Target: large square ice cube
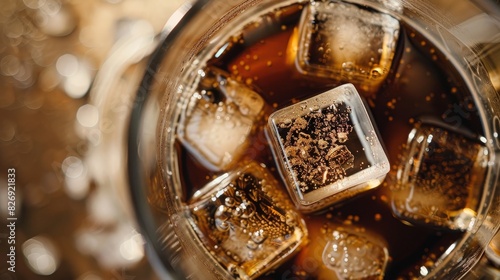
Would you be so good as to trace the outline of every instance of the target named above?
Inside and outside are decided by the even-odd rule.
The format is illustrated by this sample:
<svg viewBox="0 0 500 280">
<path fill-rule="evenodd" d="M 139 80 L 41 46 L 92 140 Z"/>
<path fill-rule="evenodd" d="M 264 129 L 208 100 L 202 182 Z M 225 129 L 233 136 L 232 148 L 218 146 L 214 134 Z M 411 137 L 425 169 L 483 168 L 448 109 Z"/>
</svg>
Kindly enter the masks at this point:
<svg viewBox="0 0 500 280">
<path fill-rule="evenodd" d="M 192 225 L 200 239 L 219 264 L 236 278 L 243 279 L 254 278 L 274 268 L 285 261 L 298 250 L 307 237 L 307 230 L 304 222 L 295 210 L 287 195 L 282 190 L 280 185 L 267 170 L 254 161 L 247 165 L 222 175 L 197 192 L 189 203 L 189 213 Z"/>
<path fill-rule="evenodd" d="M 401 157 L 401 162 L 397 172 L 395 185 L 391 187 L 392 197 L 392 209 L 395 215 L 407 223 L 425 225 L 432 227 L 448 228 L 454 230 L 467 230 L 475 218 L 486 171 L 488 158 L 488 149 L 478 141 L 474 141 L 461 133 L 433 125 L 421 124 L 414 128 L 409 135 L 408 143 Z"/>
<path fill-rule="evenodd" d="M 253 132 L 254 125 L 259 119 L 264 106 L 264 102 L 260 95 L 244 85 L 231 78 L 229 74 L 216 68 L 208 68 L 198 72 L 197 85 L 182 115 L 178 132 L 179 139 L 190 152 L 206 167 L 214 171 L 226 170 L 239 159 L 248 143 L 248 138 Z"/>
<path fill-rule="evenodd" d="M 353 83 L 363 92 L 375 93 L 388 74 L 391 66 L 399 34 L 400 26 L 398 20 L 389 15 L 361 7 L 357 5 L 338 1 L 311 1 L 310 5 L 305 8 L 300 21 L 299 34 L 298 53 L 296 62 L 299 70 L 305 74 L 332 79 L 338 82 L 346 82 Z"/>
<path fill-rule="evenodd" d="M 389 169 L 389 162 L 362 100 L 358 93 L 352 84 L 346 84 L 311 98 L 274 112 L 269 118 L 267 134 L 278 166 L 291 196 L 297 207 L 306 212 L 315 211 L 333 203 L 353 196 L 359 192 L 376 187 L 381 183 Z"/>
</svg>

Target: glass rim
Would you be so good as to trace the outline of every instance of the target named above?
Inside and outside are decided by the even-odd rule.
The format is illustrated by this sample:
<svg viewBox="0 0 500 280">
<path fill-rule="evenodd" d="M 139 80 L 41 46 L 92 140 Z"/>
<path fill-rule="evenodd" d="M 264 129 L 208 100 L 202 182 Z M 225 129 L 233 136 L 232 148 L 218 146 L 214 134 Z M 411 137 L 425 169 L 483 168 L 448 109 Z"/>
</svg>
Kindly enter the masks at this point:
<svg viewBox="0 0 500 280">
<path fill-rule="evenodd" d="M 142 172 L 143 166 L 139 149 L 141 129 L 141 123 L 145 108 L 146 102 L 151 94 L 151 87 L 154 83 L 157 72 L 164 60 L 166 54 L 171 47 L 175 44 L 178 37 L 191 20 L 197 16 L 211 0 L 194 0 L 187 3 L 174 14 L 167 23 L 159 36 L 160 42 L 155 51 L 151 56 L 147 66 L 147 70 L 143 76 L 134 100 L 127 133 L 127 170 L 129 186 L 134 213 L 141 232 L 146 241 L 146 249 L 149 260 L 160 277 L 168 279 L 184 279 L 185 277 L 179 275 L 180 271 L 172 266 L 170 262 L 161 257 L 166 253 L 162 249 L 157 236 L 158 225 L 154 220 L 148 201 L 148 197 L 144 186 L 145 178 Z M 494 194 L 491 196 L 498 196 L 498 194 Z"/>
</svg>

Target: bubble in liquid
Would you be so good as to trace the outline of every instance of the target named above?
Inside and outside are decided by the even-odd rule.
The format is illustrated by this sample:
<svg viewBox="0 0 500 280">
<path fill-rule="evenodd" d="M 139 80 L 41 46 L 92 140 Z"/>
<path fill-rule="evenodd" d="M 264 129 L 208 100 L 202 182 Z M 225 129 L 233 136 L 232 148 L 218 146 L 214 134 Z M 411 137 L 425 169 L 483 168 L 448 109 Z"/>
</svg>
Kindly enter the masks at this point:
<svg viewBox="0 0 500 280">
<path fill-rule="evenodd" d="M 355 68 L 354 63 L 350 62 L 343 62 L 342 65 L 342 69 L 347 72 L 351 72 L 354 71 Z"/>
</svg>

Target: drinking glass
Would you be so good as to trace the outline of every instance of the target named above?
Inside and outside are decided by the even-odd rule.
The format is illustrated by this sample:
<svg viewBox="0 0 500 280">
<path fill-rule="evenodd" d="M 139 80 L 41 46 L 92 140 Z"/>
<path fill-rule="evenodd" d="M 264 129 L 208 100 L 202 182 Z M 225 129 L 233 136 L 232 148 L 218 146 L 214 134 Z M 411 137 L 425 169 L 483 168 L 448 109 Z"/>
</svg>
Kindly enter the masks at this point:
<svg viewBox="0 0 500 280">
<path fill-rule="evenodd" d="M 188 2 L 170 18 L 163 31 L 160 42 L 150 59 L 131 106 L 128 129 L 126 136 L 128 181 L 136 218 L 146 240 L 146 246 L 153 264 L 161 276 L 167 278 L 219 279 L 229 277 L 227 271 L 217 264 L 198 239 L 185 211 L 187 198 L 183 192 L 175 145 L 177 115 L 184 85 L 183 77 L 203 61 L 204 50 L 220 43 L 220 38 L 241 29 L 244 25 L 269 9 L 298 2 L 305 4 L 309 1 L 277 0 L 201 0 Z M 421 272 L 420 278 L 431 279 L 460 279 L 478 262 L 500 225 L 500 191 L 497 186 L 500 167 L 500 98 L 499 91 L 500 55 L 500 7 L 496 1 L 459 1 L 379 0 L 345 0 L 387 13 L 413 27 L 448 56 L 449 60 L 463 77 L 472 94 L 482 122 L 485 146 L 488 152 L 488 165 L 481 198 L 474 221 L 459 240 L 442 255 L 430 271 Z"/>
</svg>

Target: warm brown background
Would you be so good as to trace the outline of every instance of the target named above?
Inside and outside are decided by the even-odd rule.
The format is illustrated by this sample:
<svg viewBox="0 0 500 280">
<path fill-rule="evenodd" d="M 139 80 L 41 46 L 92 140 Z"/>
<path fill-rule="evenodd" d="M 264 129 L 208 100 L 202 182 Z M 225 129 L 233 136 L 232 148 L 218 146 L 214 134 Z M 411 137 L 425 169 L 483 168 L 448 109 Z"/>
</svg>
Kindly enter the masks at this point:
<svg viewBox="0 0 500 280">
<path fill-rule="evenodd" d="M 66 0 L 1 0 L 0 7 L 0 210 L 1 225 L 0 234 L 0 279 L 74 279 L 85 280 L 108 279 L 157 279 L 138 245 L 142 242 L 131 221 L 118 210 L 105 210 L 114 207 L 112 202 L 107 203 L 105 186 L 99 186 L 92 180 L 91 169 L 84 161 L 89 149 L 86 131 L 82 132 L 77 116 L 78 108 L 90 102 L 91 94 L 85 91 L 118 41 L 133 32 L 134 24 L 159 32 L 170 15 L 183 1 L 177 0 L 94 0 L 79 1 Z M 8 229 L 4 225 L 6 214 L 7 168 L 16 168 L 16 273 L 8 273 L 6 261 Z M 68 83 L 70 89 L 64 89 L 64 82 L 75 72 L 81 71 L 83 78 Z M 52 249 L 55 262 L 51 264 L 51 257 L 44 256 L 43 246 Z M 75 58 L 81 61 L 75 71 Z M 141 19 L 146 19 L 150 26 L 145 26 Z M 29 265 L 30 260 L 38 270 Z M 40 271 L 49 276 L 39 276 Z"/>
</svg>

